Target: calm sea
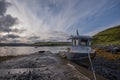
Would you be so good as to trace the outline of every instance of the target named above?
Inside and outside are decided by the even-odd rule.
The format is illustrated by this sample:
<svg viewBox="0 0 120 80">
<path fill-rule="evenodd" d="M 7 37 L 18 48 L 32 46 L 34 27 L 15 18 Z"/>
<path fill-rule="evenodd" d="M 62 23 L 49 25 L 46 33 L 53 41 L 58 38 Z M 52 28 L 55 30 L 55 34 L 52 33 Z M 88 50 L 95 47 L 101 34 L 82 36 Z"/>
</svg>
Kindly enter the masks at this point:
<svg viewBox="0 0 120 80">
<path fill-rule="evenodd" d="M 53 53 L 59 53 L 57 52 L 62 51 L 66 50 L 67 46 L 59 46 L 49 47 L 51 46 L 43 47 L 37 47 L 39 48 L 31 47 L 8 47 L 4 46 L 6 47 L 0 47 L 0 56 L 4 56 L 13 55 L 23 55 L 30 54 L 40 51 L 51 51 Z"/>
</svg>

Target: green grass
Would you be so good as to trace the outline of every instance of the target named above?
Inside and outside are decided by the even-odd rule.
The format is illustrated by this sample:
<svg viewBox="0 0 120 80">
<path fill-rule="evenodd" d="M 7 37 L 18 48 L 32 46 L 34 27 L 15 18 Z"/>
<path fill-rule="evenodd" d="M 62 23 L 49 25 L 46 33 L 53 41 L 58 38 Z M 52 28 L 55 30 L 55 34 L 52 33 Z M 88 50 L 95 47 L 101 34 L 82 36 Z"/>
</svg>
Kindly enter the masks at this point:
<svg viewBox="0 0 120 80">
<path fill-rule="evenodd" d="M 105 30 L 100 32 L 97 34 L 93 36 L 93 43 L 92 41 L 93 45 L 110 45 L 112 45 L 110 44 L 115 45 L 120 45 L 120 25 L 118 26 L 116 26 Z"/>
</svg>

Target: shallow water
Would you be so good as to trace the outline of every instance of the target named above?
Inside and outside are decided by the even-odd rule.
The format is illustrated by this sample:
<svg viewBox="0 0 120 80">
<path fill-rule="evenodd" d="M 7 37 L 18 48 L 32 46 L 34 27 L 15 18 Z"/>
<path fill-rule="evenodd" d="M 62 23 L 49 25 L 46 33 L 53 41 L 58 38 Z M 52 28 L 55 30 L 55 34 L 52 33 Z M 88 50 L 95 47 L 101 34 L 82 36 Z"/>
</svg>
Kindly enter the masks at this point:
<svg viewBox="0 0 120 80">
<path fill-rule="evenodd" d="M 13 55 L 24 55 L 31 54 L 35 52 L 42 51 L 51 51 L 53 53 L 58 53 L 60 51 L 65 51 L 67 47 L 68 46 L 58 46 L 50 47 L 52 46 L 40 47 L 37 48 L 33 47 L 10 47 L 4 46 L 6 47 L 0 47 L 0 56 L 4 56 Z"/>
</svg>

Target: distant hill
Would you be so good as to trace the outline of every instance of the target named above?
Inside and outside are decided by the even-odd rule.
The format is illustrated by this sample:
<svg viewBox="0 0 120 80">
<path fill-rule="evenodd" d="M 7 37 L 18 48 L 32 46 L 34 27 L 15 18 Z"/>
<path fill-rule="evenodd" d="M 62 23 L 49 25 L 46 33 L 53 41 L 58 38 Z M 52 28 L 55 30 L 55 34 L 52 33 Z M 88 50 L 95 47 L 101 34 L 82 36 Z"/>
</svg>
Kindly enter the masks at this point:
<svg viewBox="0 0 120 80">
<path fill-rule="evenodd" d="M 109 44 L 114 45 L 120 45 L 120 25 L 118 26 L 116 26 L 105 30 L 100 32 L 93 36 L 93 43 L 92 41 L 93 45 L 109 45 L 111 45 Z"/>
<path fill-rule="evenodd" d="M 33 46 L 69 46 L 70 44 L 70 42 L 36 42 L 38 43 L 34 43 Z"/>
</svg>

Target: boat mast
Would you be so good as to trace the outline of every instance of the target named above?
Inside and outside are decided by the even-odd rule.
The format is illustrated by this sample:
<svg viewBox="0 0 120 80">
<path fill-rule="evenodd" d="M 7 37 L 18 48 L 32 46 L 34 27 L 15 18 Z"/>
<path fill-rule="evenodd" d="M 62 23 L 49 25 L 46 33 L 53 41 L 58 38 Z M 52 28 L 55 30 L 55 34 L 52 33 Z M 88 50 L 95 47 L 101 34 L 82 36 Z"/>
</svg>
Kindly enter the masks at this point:
<svg viewBox="0 0 120 80">
<path fill-rule="evenodd" d="M 79 36 L 79 34 L 78 29 L 76 30 L 77 36 Z"/>
</svg>

